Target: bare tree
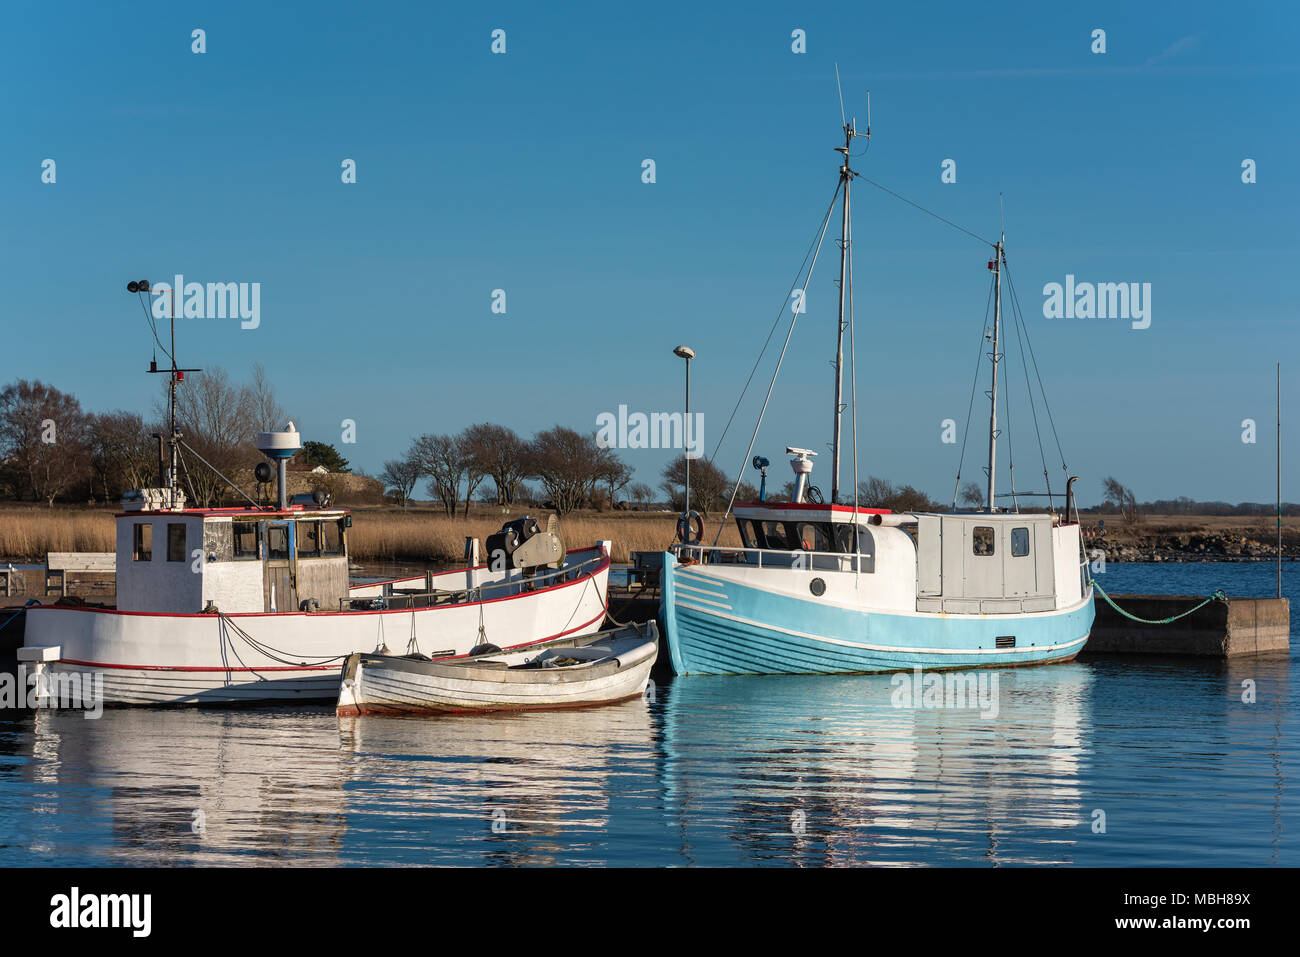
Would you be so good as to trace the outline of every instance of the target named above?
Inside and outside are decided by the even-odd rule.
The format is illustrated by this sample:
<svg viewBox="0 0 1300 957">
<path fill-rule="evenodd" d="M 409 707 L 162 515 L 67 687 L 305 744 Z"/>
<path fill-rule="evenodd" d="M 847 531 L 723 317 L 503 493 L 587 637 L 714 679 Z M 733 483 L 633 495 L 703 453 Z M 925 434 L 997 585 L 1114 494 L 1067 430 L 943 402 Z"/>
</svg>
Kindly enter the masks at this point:
<svg viewBox="0 0 1300 957">
<path fill-rule="evenodd" d="M 55 499 L 84 480 L 89 465 L 87 417 L 76 397 L 41 382 L 21 380 L 0 390 L 0 459 L 5 462 L 20 496 L 24 488 L 30 490 L 34 497 L 52 506 Z"/>
<path fill-rule="evenodd" d="M 567 514 L 582 505 L 599 474 L 600 449 L 593 434 L 588 435 L 560 426 L 538 433 L 530 443 L 527 459 L 528 475 L 537 479 L 559 514 Z"/>
<path fill-rule="evenodd" d="M 716 465 L 705 459 L 692 459 L 690 470 L 691 492 L 691 505 L 706 515 L 721 506 L 725 508 L 725 501 L 730 493 L 731 487 L 728 477 Z M 665 467 L 661 487 L 669 496 L 675 507 L 685 507 L 685 470 L 686 458 L 684 454 L 674 459 Z"/>
<path fill-rule="evenodd" d="M 258 401 L 251 388 L 234 384 L 223 369 L 216 367 L 208 371 L 193 374 L 177 387 L 176 419 L 184 442 L 213 467 L 207 468 L 182 451 L 183 477 L 200 506 L 209 508 L 225 499 L 228 487 L 223 479 L 211 470 L 216 469 L 232 481 L 238 481 L 239 474 L 255 466 L 260 459 L 254 445 Z M 159 409 L 160 418 L 166 415 L 164 407 Z"/>
<path fill-rule="evenodd" d="M 961 486 L 960 497 L 960 501 L 964 504 L 974 507 L 978 507 L 985 504 L 985 493 L 975 482 L 968 482 Z"/>
<path fill-rule="evenodd" d="M 931 500 L 928 495 L 909 485 L 896 486 L 890 481 L 870 476 L 866 481 L 859 484 L 859 504 L 865 507 L 888 509 L 895 512 L 937 511 L 943 507 L 939 504 Z"/>
<path fill-rule="evenodd" d="M 597 482 L 603 482 L 606 487 L 609 505 L 618 507 L 618 494 L 632 480 L 633 472 L 617 455 L 612 448 L 598 445 L 594 464 L 593 489 Z"/>
<path fill-rule="evenodd" d="M 644 508 L 648 503 L 652 501 L 654 493 L 652 488 L 648 485 L 644 483 L 635 483 L 629 487 L 629 494 L 632 500 L 639 506 Z"/>
<path fill-rule="evenodd" d="M 456 436 L 423 434 L 414 441 L 410 454 L 418 465 L 420 474 L 429 478 L 429 490 L 443 505 L 446 515 L 453 516 L 459 501 L 460 489 L 467 467 L 463 445 Z"/>
<path fill-rule="evenodd" d="M 278 404 L 273 386 L 267 377 L 264 369 L 259 362 L 253 366 L 251 383 L 249 389 L 253 431 L 274 431 L 284 429 L 291 416 Z"/>
<path fill-rule="evenodd" d="M 1123 518 L 1127 522 L 1135 524 L 1141 522 L 1141 514 L 1135 497 L 1132 491 L 1124 486 L 1111 476 L 1103 479 L 1104 500 L 1113 504 L 1119 509 Z"/>
<path fill-rule="evenodd" d="M 405 509 L 410 502 L 412 494 L 421 474 L 419 464 L 409 451 L 399 459 L 385 461 L 379 477 L 387 489 L 391 489 L 400 506 Z"/>
<path fill-rule="evenodd" d="M 148 487 L 155 484 L 159 478 L 158 448 L 151 429 L 138 414 L 126 411 L 117 411 L 91 416 L 89 428 L 89 452 L 92 472 L 106 503 L 118 498 L 124 490 Z"/>
<path fill-rule="evenodd" d="M 508 507 L 513 505 L 516 493 L 527 472 L 526 463 L 528 444 L 517 433 L 506 427 L 485 423 L 468 427 L 462 435 L 467 445 L 467 451 L 479 471 L 492 480 L 496 488 L 496 503 Z"/>
</svg>

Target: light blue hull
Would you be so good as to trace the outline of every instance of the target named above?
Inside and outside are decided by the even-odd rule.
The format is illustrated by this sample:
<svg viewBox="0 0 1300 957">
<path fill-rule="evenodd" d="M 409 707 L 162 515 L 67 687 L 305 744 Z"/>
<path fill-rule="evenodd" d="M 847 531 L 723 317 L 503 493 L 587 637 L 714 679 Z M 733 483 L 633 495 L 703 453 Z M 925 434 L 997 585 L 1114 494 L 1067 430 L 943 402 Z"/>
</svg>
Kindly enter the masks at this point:
<svg viewBox="0 0 1300 957">
<path fill-rule="evenodd" d="M 673 555 L 664 553 L 661 613 L 674 674 L 824 674 L 883 672 L 923 668 L 928 670 L 1015 666 L 1066 661 L 1077 655 L 1086 642 L 1096 613 L 1091 597 L 1070 610 L 1000 615 L 911 614 L 859 611 L 711 577 L 707 586 L 714 597 L 702 600 L 701 590 L 685 591 L 676 588 L 682 574 Z M 997 648 L 997 638 L 1015 638 L 1015 648 Z"/>
</svg>

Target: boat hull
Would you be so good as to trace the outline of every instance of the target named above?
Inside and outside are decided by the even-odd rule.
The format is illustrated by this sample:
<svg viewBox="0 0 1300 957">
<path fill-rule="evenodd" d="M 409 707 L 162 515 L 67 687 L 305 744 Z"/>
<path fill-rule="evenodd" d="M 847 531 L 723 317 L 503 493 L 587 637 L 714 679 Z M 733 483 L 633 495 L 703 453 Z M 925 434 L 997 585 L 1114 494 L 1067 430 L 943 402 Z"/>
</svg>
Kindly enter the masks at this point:
<svg viewBox="0 0 1300 957">
<path fill-rule="evenodd" d="M 398 714 L 430 714 L 583 708 L 628 700 L 644 695 L 658 650 L 658 632 L 653 622 L 571 642 L 570 638 L 548 644 L 561 650 L 569 643 L 587 647 L 610 640 L 619 657 L 586 667 L 521 670 L 384 656 L 353 654 L 344 665 L 336 711 L 339 716 Z"/>
<path fill-rule="evenodd" d="M 33 662 L 28 670 L 48 673 L 56 687 L 61 674 L 102 681 L 102 701 L 110 705 L 228 705 L 276 702 L 332 702 L 337 700 L 340 662 L 350 653 L 388 646 L 403 652 L 414 633 L 417 648 L 427 654 L 464 655 L 484 640 L 506 649 L 521 648 L 562 637 L 586 635 L 599 631 L 605 618 L 609 563 L 607 554 L 573 580 L 502 598 L 421 608 L 335 612 L 217 615 L 178 615 L 124 612 L 111 609 L 50 606 L 29 609 L 25 641 L 18 657 Z M 569 553 L 575 564 L 602 554 L 596 550 Z"/>
<path fill-rule="evenodd" d="M 809 600 L 708 574 L 708 566 L 682 566 L 669 553 L 665 553 L 661 613 L 674 674 L 834 674 L 888 672 L 913 669 L 944 670 L 1057 663 L 1073 659 L 1085 645 L 1094 617 L 1091 591 L 1076 606 L 1055 611 L 994 615 L 886 612 Z M 1015 638 L 1015 647 L 998 648 L 998 639 Z"/>
</svg>

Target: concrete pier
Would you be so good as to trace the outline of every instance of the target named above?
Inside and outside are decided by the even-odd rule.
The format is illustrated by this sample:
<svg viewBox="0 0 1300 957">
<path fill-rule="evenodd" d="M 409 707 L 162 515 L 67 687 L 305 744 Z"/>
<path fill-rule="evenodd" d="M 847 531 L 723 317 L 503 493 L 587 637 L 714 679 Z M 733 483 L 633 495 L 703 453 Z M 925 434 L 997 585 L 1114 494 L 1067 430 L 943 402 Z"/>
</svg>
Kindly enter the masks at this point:
<svg viewBox="0 0 1300 957">
<path fill-rule="evenodd" d="M 1146 624 L 1133 621 L 1119 614 L 1098 595 L 1095 601 L 1096 619 L 1084 654 L 1145 654 L 1225 658 L 1260 654 L 1289 652 L 1290 619 L 1289 600 L 1284 598 L 1230 598 L 1226 601 L 1213 601 L 1188 616 L 1168 624 Z M 1144 619 L 1162 619 L 1185 611 L 1203 600 L 1203 596 L 1135 595 L 1111 595 L 1112 599 L 1127 612 Z"/>
</svg>

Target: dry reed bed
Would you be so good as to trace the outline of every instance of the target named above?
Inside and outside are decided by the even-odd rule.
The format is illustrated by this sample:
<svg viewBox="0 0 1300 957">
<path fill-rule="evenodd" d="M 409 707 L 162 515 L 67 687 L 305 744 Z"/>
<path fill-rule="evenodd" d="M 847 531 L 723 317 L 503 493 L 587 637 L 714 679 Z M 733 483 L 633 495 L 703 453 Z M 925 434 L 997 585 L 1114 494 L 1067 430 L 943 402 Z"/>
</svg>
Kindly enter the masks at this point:
<svg viewBox="0 0 1300 957">
<path fill-rule="evenodd" d="M 444 563 L 462 560 L 466 536 L 475 536 L 482 543 L 505 522 L 526 513 L 518 509 L 510 515 L 483 513 L 452 517 L 425 510 L 400 511 L 359 509 L 353 512 L 353 526 L 349 533 L 349 551 L 353 560 Z M 0 508 L 0 559 L 16 562 L 43 562 L 48 552 L 112 552 L 115 547 L 115 524 L 110 510 L 27 507 Z M 673 540 L 676 516 L 659 513 L 577 513 L 560 519 L 560 533 L 567 547 L 580 548 L 604 539 L 612 540 L 614 562 L 629 562 L 631 551 L 663 549 Z M 733 524 L 729 523 L 719 544 L 738 545 L 739 540 Z M 711 542 L 718 526 L 716 517 L 706 524 L 706 540 Z M 545 513 L 535 512 L 534 517 L 545 523 Z"/>
</svg>

